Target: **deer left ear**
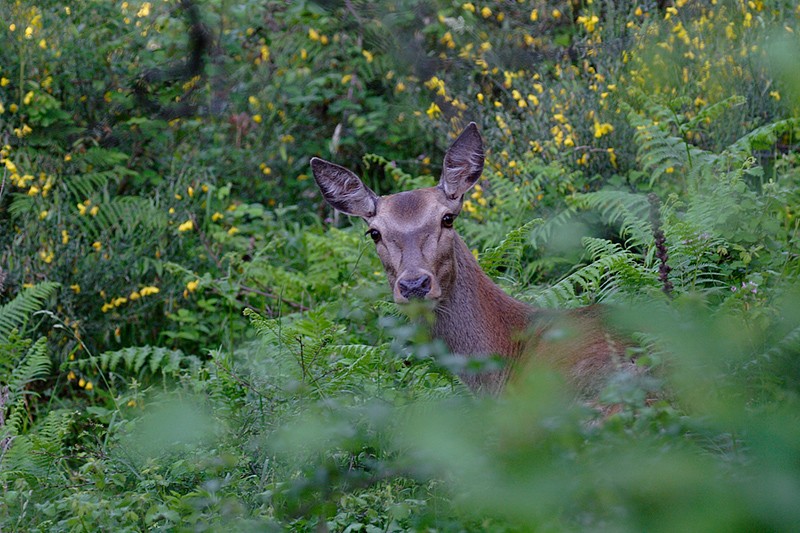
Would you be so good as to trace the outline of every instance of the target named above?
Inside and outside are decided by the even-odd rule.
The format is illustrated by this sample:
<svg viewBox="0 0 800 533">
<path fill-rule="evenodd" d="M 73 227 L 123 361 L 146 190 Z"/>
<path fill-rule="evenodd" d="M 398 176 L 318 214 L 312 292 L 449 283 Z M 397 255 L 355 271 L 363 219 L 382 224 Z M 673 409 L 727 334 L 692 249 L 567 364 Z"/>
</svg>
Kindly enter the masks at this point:
<svg viewBox="0 0 800 533">
<path fill-rule="evenodd" d="M 438 186 L 443 189 L 448 198 L 454 200 L 459 198 L 475 184 L 482 174 L 484 163 L 484 155 L 482 139 L 475 123 L 471 122 L 463 131 L 447 151 L 444 160 L 442 175 Z"/>
<path fill-rule="evenodd" d="M 374 216 L 376 211 L 378 198 L 376 194 L 370 189 L 351 171 L 343 167 L 315 157 L 310 160 L 314 177 L 326 201 L 334 208 L 348 215 L 359 216 L 363 218 L 369 218 Z"/>
</svg>

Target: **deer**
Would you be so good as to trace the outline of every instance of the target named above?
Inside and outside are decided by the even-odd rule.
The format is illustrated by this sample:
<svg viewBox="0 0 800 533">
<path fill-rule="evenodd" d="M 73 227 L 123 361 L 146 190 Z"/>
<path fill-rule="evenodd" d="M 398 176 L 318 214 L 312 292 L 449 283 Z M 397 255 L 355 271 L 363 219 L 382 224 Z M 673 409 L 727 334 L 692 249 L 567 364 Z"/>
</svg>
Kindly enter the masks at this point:
<svg viewBox="0 0 800 533">
<path fill-rule="evenodd" d="M 401 307 L 417 299 L 433 306 L 432 337 L 442 339 L 452 353 L 467 360 L 500 357 L 502 369 L 479 373 L 461 372 L 458 377 L 475 393 L 497 395 L 530 364 L 542 364 L 561 372 L 581 397 L 596 397 L 606 378 L 618 369 L 626 347 L 604 326 L 604 312 L 598 305 L 565 311 L 559 311 L 537 308 L 509 296 L 483 272 L 474 256 L 455 228 L 465 195 L 482 176 L 485 158 L 482 138 L 475 123 L 471 121 L 445 153 L 441 177 L 436 186 L 377 196 L 353 171 L 316 157 L 310 160 L 313 175 L 325 201 L 343 214 L 362 218 L 368 225 L 367 234 L 373 241 L 389 282 L 394 302 Z"/>
</svg>

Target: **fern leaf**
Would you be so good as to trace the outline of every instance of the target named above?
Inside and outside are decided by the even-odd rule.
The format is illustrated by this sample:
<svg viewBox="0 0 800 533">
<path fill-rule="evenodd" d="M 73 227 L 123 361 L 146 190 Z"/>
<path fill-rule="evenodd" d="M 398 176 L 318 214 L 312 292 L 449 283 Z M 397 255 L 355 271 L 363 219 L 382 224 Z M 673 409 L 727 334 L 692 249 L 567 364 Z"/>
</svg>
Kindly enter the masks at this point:
<svg viewBox="0 0 800 533">
<path fill-rule="evenodd" d="M 90 357 L 77 361 L 77 366 L 82 370 L 97 368 L 105 372 L 126 372 L 141 376 L 148 374 L 156 376 L 159 372 L 163 375 L 176 375 L 183 369 L 193 370 L 199 367 L 200 362 L 197 357 L 185 354 L 181 351 L 146 345 L 138 347 L 128 347 L 121 350 L 105 352 L 99 355 Z"/>
<path fill-rule="evenodd" d="M 500 269 L 505 268 L 518 268 L 522 249 L 527 244 L 530 233 L 533 228 L 543 224 L 543 219 L 536 218 L 509 232 L 499 245 L 493 248 L 486 250 L 480 257 L 479 263 L 482 269 L 491 277 L 495 277 L 500 274 Z"/>
<path fill-rule="evenodd" d="M 12 399 L 18 394 L 22 393 L 26 385 L 34 381 L 46 378 L 50 374 L 51 362 L 47 350 L 47 342 L 45 337 L 41 337 L 30 347 L 22 360 L 12 372 L 8 381 L 9 392 Z"/>
<path fill-rule="evenodd" d="M 601 190 L 596 192 L 575 195 L 573 200 L 575 207 L 583 209 L 591 209 L 599 212 L 606 223 L 619 226 L 620 235 L 625 238 L 627 246 L 642 246 L 653 240 L 652 231 L 649 220 L 649 202 L 645 196 L 614 190 Z"/>
<path fill-rule="evenodd" d="M 8 342 L 8 338 L 12 330 L 22 328 L 26 323 L 32 313 L 41 310 L 44 303 L 55 291 L 60 285 L 54 282 L 43 282 L 22 291 L 12 300 L 4 305 L 0 306 L 0 342 Z"/>
</svg>

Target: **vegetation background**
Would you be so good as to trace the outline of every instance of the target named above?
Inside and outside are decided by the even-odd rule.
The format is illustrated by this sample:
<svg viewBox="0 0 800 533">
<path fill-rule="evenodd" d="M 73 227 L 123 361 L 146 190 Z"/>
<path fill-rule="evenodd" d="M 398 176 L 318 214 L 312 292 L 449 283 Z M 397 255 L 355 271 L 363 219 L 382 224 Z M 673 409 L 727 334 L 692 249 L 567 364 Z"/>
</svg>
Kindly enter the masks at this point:
<svg viewBox="0 0 800 533">
<path fill-rule="evenodd" d="M 800 118 L 800 7 L 793 1 L 696 0 L 274 1 L 7 0 L 0 5 L 0 376 L 0 528 L 6 531 L 276 530 L 395 531 L 792 531 L 800 521 L 800 238 Z M 346 221 L 324 205 L 309 176 L 308 158 L 315 154 L 354 169 L 380 194 L 435 182 L 444 148 L 468 121 L 477 121 L 486 141 L 488 161 L 483 178 L 465 204 L 458 228 L 489 274 L 511 294 L 537 305 L 563 308 L 605 301 L 638 341 L 637 362 L 650 369 L 646 378 L 617 377 L 600 399 L 619 408 L 607 420 L 570 400 L 557 376 L 534 372 L 514 395 L 500 399 L 473 398 L 452 374 L 454 360 L 397 312 L 360 221 Z"/>
</svg>

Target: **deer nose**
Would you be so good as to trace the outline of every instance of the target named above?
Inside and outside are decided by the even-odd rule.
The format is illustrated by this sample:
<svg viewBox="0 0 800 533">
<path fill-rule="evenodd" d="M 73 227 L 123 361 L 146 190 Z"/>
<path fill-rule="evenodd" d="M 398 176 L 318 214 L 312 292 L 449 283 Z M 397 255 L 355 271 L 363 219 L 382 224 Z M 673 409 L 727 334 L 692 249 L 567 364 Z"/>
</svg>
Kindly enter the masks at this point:
<svg viewBox="0 0 800 533">
<path fill-rule="evenodd" d="M 422 299 L 428 294 L 431 288 L 431 279 L 429 275 L 425 274 L 413 279 L 402 279 L 398 280 L 399 291 L 402 296 L 409 299 L 414 298 Z"/>
</svg>

